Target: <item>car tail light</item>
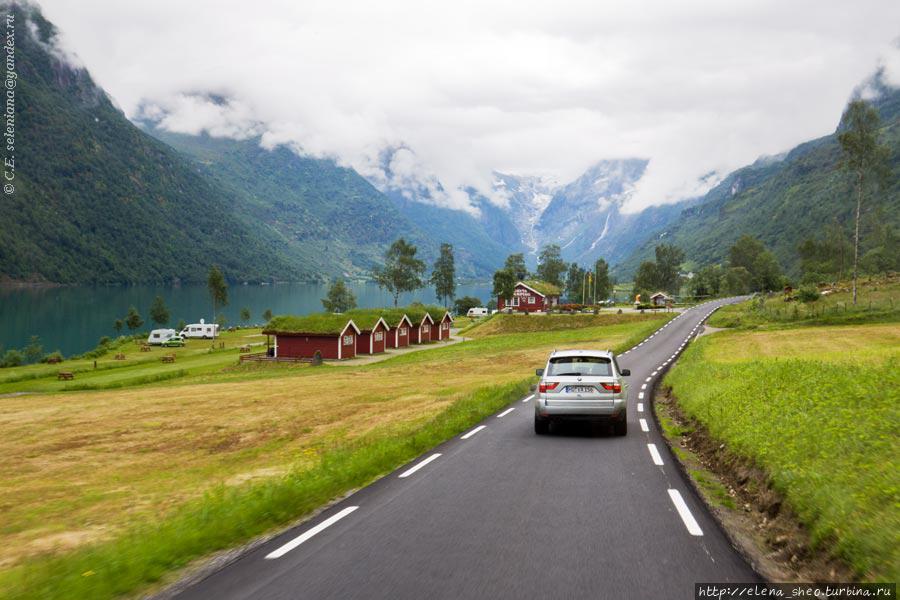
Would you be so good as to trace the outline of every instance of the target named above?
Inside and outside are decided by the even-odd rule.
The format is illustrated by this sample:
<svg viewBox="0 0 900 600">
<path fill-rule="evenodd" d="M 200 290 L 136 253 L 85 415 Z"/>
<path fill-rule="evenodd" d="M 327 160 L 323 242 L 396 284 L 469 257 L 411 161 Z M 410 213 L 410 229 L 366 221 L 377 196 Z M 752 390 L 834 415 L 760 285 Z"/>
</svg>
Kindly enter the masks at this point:
<svg viewBox="0 0 900 600">
<path fill-rule="evenodd" d="M 610 391 L 616 393 L 620 393 L 622 390 L 621 384 L 617 383 L 601 383 L 602 387 L 607 391 Z"/>
<path fill-rule="evenodd" d="M 545 393 L 554 390 L 559 384 L 558 382 L 543 382 L 539 384 L 539 393 Z"/>
</svg>

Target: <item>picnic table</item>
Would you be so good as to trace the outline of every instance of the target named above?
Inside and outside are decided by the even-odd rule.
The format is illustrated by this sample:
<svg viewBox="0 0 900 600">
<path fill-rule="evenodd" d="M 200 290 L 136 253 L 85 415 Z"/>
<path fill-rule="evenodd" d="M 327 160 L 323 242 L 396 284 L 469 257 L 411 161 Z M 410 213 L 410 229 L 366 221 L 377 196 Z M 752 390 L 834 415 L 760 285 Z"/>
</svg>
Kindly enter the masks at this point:
<svg viewBox="0 0 900 600">
<path fill-rule="evenodd" d="M 52 356 L 48 358 L 47 358 L 46 362 L 49 364 L 54 364 L 61 363 L 63 359 L 59 356 Z"/>
<path fill-rule="evenodd" d="M 162 355 L 161 359 L 163 363 L 174 363 L 176 358 L 177 357 L 173 354 L 169 354 L 171 355 Z"/>
<path fill-rule="evenodd" d="M 140 351 L 143 352 L 147 352 L 151 351 L 151 347 L 147 344 L 142 344 L 140 348 Z"/>
<path fill-rule="evenodd" d="M 251 352 L 251 346 L 249 345 L 245 345 L 240 347 L 239 352 L 242 353 L 247 353 Z"/>
<path fill-rule="evenodd" d="M 58 372 L 58 380 L 73 380 L 74 378 L 74 373 L 73 373 L 69 371 L 62 371 Z"/>
<path fill-rule="evenodd" d="M 125 360 L 126 358 L 125 354 L 123 353 L 117 353 L 114 357 L 115 360 Z"/>
</svg>

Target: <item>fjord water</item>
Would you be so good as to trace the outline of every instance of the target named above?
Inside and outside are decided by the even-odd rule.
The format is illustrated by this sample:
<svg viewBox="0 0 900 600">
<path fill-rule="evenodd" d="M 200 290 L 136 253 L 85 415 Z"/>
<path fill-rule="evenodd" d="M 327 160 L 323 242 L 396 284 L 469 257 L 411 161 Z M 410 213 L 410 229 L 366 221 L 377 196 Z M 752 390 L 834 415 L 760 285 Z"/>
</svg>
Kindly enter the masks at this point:
<svg viewBox="0 0 900 600">
<path fill-rule="evenodd" d="M 171 317 L 168 326 L 174 328 L 181 319 L 188 323 L 213 319 L 211 299 L 204 285 L 183 285 L 178 287 L 150 286 L 24 288 L 0 289 L 0 343 L 5 348 L 22 348 L 33 334 L 40 337 L 45 352 L 59 350 L 66 355 L 76 354 L 94 348 L 101 336 L 115 336 L 114 321 L 125 316 L 130 306 L 136 306 L 145 322 L 141 330 L 153 329 L 148 312 L 154 297 L 161 294 L 169 308 Z M 251 323 L 263 323 L 262 313 L 268 308 L 275 314 L 306 314 L 322 310 L 321 298 L 325 297 L 328 287 L 322 284 L 292 283 L 262 286 L 254 285 L 234 285 L 229 287 L 229 304 L 219 312 L 225 315 L 228 325 L 240 325 L 239 311 L 245 306 L 251 310 Z M 392 297 L 373 283 L 354 283 L 347 283 L 355 294 L 359 307 L 378 307 L 392 305 Z M 458 285 L 457 297 L 468 295 L 478 297 L 484 302 L 489 300 L 491 288 L 489 283 Z M 424 288 L 417 292 L 403 295 L 399 301 L 403 304 L 418 300 L 428 303 L 437 301 L 432 288 Z"/>
</svg>

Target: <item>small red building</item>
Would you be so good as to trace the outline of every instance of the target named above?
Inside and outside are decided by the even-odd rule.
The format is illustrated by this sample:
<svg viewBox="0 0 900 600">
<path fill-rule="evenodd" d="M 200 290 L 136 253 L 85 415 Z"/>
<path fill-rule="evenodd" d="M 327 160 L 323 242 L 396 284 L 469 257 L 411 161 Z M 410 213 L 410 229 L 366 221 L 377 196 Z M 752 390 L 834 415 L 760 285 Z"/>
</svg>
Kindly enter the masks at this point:
<svg viewBox="0 0 900 600">
<path fill-rule="evenodd" d="M 318 350 L 323 359 L 333 359 L 342 360 L 355 357 L 357 353 L 357 341 L 361 332 L 353 320 L 344 315 L 328 314 L 316 314 L 301 317 L 293 316 L 280 316 L 273 318 L 262 332 L 267 335 L 275 335 L 275 343 L 273 357 L 278 358 L 312 358 Z"/>
<path fill-rule="evenodd" d="M 521 281 L 516 284 L 512 298 L 506 298 L 498 297 L 497 304 L 499 310 L 510 309 L 517 312 L 544 312 L 558 305 L 561 291 L 557 286 L 545 282 L 534 280 Z"/>
<path fill-rule="evenodd" d="M 409 341 L 410 344 L 419 344 L 431 341 L 431 330 L 434 324 L 434 321 L 423 305 L 411 305 L 404 310 L 411 323 Z"/>
<path fill-rule="evenodd" d="M 381 316 L 379 310 L 367 310 L 362 309 L 349 311 L 344 314 L 356 324 L 360 331 L 357 342 L 357 354 L 370 354 L 383 353 L 386 347 L 387 339 L 390 328 L 387 323 Z"/>
<path fill-rule="evenodd" d="M 453 320 L 451 314 L 444 308 L 436 306 L 427 306 L 425 308 L 435 325 L 431 329 L 430 341 L 442 341 L 450 338 L 450 328 Z"/>
<path fill-rule="evenodd" d="M 408 346 L 410 342 L 410 332 L 412 324 L 409 318 L 402 309 L 386 309 L 381 311 L 381 315 L 389 327 L 386 343 L 387 348 L 399 348 Z"/>
</svg>

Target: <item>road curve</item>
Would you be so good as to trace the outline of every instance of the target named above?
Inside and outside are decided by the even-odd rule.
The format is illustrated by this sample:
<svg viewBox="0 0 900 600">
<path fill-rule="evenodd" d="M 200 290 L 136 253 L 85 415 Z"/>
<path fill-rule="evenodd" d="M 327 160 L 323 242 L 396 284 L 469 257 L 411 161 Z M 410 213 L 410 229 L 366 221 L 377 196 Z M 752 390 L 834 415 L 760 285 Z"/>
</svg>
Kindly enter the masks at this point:
<svg viewBox="0 0 900 600">
<path fill-rule="evenodd" d="M 295 599 L 592 598 L 693 599 L 695 582 L 758 582 L 760 578 L 733 548 L 675 465 L 651 415 L 649 399 L 654 385 L 711 311 L 727 301 L 713 301 L 687 311 L 618 359 L 621 365 L 630 369 L 627 437 L 617 437 L 576 424 L 556 428 L 549 437 L 534 435 L 532 403 L 517 401 L 474 427 L 354 494 L 309 521 L 278 536 L 178 594 L 181 599 L 236 598 Z"/>
</svg>

